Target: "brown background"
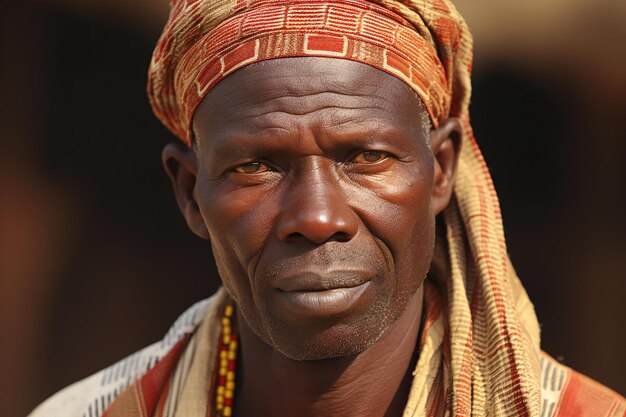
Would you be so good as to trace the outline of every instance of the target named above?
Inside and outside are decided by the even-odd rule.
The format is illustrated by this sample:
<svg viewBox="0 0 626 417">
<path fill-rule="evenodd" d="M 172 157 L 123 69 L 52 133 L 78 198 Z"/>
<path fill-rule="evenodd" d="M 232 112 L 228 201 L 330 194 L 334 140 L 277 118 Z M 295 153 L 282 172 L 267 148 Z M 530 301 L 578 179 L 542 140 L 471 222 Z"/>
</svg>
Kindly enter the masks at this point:
<svg viewBox="0 0 626 417">
<path fill-rule="evenodd" d="M 173 137 L 151 116 L 144 90 L 149 56 L 167 14 L 166 0 L 24 0 L 5 5 L 0 14 L 0 358 L 0 414 L 7 417 L 22 416 L 51 393 L 160 338 L 174 318 L 191 303 L 210 294 L 218 284 L 209 247 L 186 230 L 160 165 L 160 149 Z M 510 254 L 534 302 L 543 328 L 543 346 L 549 353 L 564 358 L 564 362 L 625 394 L 626 299 L 626 2 L 618 0 L 528 0 L 524 2 L 457 1 L 476 37 L 473 113 L 474 126 L 500 194 Z"/>
</svg>

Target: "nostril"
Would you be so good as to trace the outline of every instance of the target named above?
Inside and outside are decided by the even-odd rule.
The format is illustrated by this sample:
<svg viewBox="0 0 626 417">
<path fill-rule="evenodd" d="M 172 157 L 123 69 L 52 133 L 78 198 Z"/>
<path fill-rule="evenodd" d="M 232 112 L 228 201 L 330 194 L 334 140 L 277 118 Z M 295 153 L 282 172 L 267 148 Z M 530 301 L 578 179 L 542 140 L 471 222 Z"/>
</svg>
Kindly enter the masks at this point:
<svg viewBox="0 0 626 417">
<path fill-rule="evenodd" d="M 351 238 L 349 234 L 344 232 L 337 232 L 328 237 L 316 236 L 317 237 L 311 236 L 308 237 L 303 234 L 299 232 L 293 232 L 286 236 L 285 241 L 293 243 L 307 241 L 307 242 L 312 241 L 316 243 L 322 243 L 330 241 L 345 242 L 349 241 Z"/>
<path fill-rule="evenodd" d="M 350 236 L 347 233 L 343 232 L 336 232 L 338 233 L 334 233 L 329 239 L 326 240 L 331 241 L 346 242 L 350 240 Z"/>
<path fill-rule="evenodd" d="M 285 239 L 285 241 L 290 242 L 299 242 L 297 241 L 307 240 L 305 237 L 305 236 L 298 232 L 294 232 L 289 234 L 288 234 Z"/>
</svg>

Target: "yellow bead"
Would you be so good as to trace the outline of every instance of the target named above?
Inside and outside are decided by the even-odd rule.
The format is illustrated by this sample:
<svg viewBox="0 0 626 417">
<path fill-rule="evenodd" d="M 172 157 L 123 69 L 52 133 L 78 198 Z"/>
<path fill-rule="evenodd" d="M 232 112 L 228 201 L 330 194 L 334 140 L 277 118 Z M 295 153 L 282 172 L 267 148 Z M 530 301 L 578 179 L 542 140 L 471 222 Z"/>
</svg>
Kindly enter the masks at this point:
<svg viewBox="0 0 626 417">
<path fill-rule="evenodd" d="M 225 306 L 224 315 L 222 319 L 222 341 L 223 345 L 228 345 L 228 350 L 221 350 L 219 356 L 220 360 L 219 375 L 226 376 L 226 386 L 217 386 L 216 407 L 222 416 L 228 417 L 232 417 L 232 407 L 224 405 L 226 399 L 232 400 L 234 396 L 235 384 L 235 372 L 228 370 L 229 362 L 236 360 L 237 346 L 237 342 L 232 335 L 233 331 L 230 318 L 234 313 L 233 306 Z"/>
</svg>

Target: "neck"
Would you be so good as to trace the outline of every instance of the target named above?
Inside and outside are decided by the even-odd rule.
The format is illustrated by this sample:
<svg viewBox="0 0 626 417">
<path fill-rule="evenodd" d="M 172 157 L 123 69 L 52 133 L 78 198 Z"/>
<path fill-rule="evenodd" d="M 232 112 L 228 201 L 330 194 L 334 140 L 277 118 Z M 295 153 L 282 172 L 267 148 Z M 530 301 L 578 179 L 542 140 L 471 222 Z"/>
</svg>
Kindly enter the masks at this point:
<svg viewBox="0 0 626 417">
<path fill-rule="evenodd" d="M 330 415 L 388 417 L 402 415 L 408 396 L 412 379 L 411 373 L 417 360 L 417 343 L 422 311 L 423 286 L 412 298 L 403 314 L 374 345 L 359 354 L 338 358 L 310 361 L 296 361 L 286 357 L 266 344 L 249 329 L 242 317 L 238 317 L 241 346 L 241 364 L 237 378 L 237 389 L 234 411 L 237 416 L 255 415 L 259 417 L 283 415 L 289 416 L 313 417 Z"/>
</svg>

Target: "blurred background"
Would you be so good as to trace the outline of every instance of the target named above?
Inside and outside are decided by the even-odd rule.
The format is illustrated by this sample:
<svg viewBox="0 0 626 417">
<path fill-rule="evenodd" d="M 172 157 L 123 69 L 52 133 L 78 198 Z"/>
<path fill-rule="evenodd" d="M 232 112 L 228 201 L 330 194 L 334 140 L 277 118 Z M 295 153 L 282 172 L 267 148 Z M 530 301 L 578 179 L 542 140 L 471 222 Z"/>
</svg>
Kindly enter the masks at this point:
<svg viewBox="0 0 626 417">
<path fill-rule="evenodd" d="M 160 149 L 173 138 L 152 116 L 145 93 L 146 73 L 150 55 L 168 12 L 167 0 L 24 0 L 4 4 L 0 19 L 0 369 L 0 415 L 8 417 L 23 416 L 51 393 L 160 338 L 174 319 L 190 304 L 212 293 L 218 284 L 209 245 L 188 232 L 171 194 L 169 183 L 161 168 Z M 619 0 L 533 0 L 509 2 L 457 0 L 475 36 L 474 97 L 472 107 L 474 127 L 500 195 L 510 254 L 535 304 L 543 329 L 543 349 L 576 369 L 626 394 L 626 220 L 626 2 Z"/>
</svg>

